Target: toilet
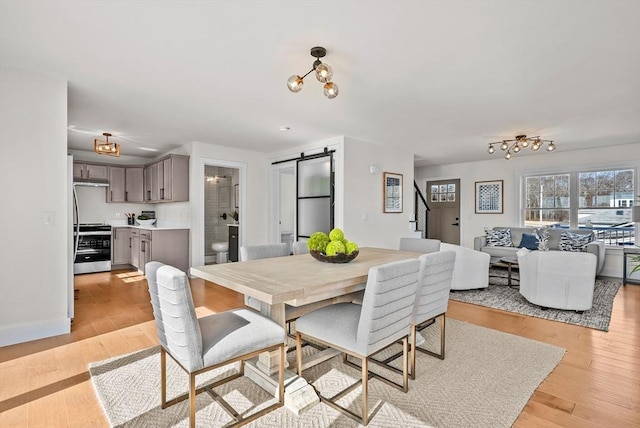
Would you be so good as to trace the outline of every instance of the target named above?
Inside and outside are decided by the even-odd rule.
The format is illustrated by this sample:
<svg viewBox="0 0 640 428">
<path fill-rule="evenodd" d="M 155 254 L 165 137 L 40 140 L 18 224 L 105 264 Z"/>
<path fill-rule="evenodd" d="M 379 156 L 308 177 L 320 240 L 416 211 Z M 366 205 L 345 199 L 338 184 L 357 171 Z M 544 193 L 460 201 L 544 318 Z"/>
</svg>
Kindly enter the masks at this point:
<svg viewBox="0 0 640 428">
<path fill-rule="evenodd" d="M 227 263 L 228 259 L 228 242 L 214 242 L 211 246 L 212 250 L 216 253 L 216 263 L 218 264 Z"/>
</svg>

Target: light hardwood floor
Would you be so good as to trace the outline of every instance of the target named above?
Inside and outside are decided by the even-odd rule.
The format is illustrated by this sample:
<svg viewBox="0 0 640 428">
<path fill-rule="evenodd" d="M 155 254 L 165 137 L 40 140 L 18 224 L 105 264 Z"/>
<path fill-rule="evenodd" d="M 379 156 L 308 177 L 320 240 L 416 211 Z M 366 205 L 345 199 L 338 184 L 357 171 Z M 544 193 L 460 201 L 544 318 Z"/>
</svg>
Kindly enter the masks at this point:
<svg viewBox="0 0 640 428">
<path fill-rule="evenodd" d="M 87 370 L 88 363 L 153 346 L 157 343 L 145 278 L 127 271 L 76 276 L 77 299 L 75 320 L 71 334 L 0 348 L 0 427 L 103 427 L 108 425 L 93 390 Z M 629 285 L 621 288 L 614 302 L 613 314 L 609 333 L 451 301 L 448 317 L 563 347 L 568 350 L 560 364 L 535 392 L 514 426 L 521 427 L 623 427 L 640 426 L 640 286 Z M 238 294 L 198 279 L 191 280 L 198 316 L 242 306 L 244 300 Z"/>
</svg>

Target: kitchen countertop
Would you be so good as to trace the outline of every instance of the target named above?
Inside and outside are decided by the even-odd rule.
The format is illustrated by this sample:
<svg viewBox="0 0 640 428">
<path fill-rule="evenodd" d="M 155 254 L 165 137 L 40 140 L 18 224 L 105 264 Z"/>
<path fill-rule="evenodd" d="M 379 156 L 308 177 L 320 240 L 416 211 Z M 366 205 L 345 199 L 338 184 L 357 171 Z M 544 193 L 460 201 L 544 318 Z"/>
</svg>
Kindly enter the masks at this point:
<svg viewBox="0 0 640 428">
<path fill-rule="evenodd" d="M 148 226 L 136 224 L 137 225 L 128 225 L 125 220 L 116 220 L 108 222 L 113 228 L 122 228 L 126 227 L 131 228 L 145 230 L 173 230 L 190 229 L 189 225 L 181 222 L 167 221 L 158 220 L 156 224 Z"/>
</svg>

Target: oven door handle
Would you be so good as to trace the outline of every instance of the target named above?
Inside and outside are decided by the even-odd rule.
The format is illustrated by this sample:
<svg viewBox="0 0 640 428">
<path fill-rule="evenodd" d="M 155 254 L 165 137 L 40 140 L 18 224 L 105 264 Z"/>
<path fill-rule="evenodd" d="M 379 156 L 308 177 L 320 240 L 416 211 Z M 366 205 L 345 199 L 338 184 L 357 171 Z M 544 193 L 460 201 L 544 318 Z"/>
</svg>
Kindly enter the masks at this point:
<svg viewBox="0 0 640 428">
<path fill-rule="evenodd" d="M 92 231 L 88 232 L 80 231 L 82 232 L 78 232 L 79 236 L 111 236 L 111 232 L 109 231 Z"/>
</svg>

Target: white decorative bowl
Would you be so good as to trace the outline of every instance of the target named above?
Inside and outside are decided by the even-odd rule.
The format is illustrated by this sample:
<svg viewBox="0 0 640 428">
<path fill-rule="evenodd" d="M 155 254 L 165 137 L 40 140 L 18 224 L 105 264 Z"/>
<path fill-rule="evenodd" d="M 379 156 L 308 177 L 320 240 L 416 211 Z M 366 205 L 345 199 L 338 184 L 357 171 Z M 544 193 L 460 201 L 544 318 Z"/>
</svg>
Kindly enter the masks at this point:
<svg viewBox="0 0 640 428">
<path fill-rule="evenodd" d="M 144 226 L 149 226 L 153 225 L 156 221 L 156 219 L 152 219 L 144 220 L 136 219 L 139 225 Z"/>
</svg>

